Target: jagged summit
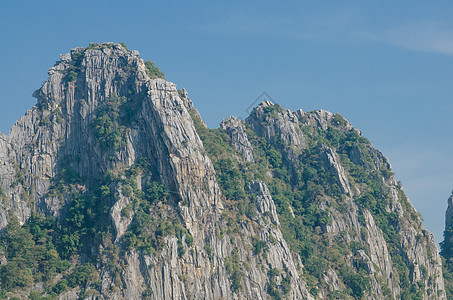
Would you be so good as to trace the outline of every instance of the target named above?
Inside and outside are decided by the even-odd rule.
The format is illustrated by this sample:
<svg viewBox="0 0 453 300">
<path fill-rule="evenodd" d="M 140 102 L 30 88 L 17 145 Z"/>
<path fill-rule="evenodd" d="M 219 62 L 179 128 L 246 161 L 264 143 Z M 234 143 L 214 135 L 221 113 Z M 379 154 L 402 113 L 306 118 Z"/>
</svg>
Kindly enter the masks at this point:
<svg viewBox="0 0 453 300">
<path fill-rule="evenodd" d="M 417 213 L 394 178 L 388 160 L 342 116 L 324 111 L 290 111 L 268 101 L 258 105 L 245 121 L 232 117 L 222 121 L 219 129 L 209 129 L 203 122 L 186 90 L 178 90 L 152 62 L 142 60 L 137 51 L 130 51 L 122 44 L 102 43 L 73 49 L 49 70 L 49 79 L 34 93 L 38 104 L 17 121 L 8 136 L 0 135 L 0 271 L 1 297 L 34 297 L 49 296 L 62 299 L 327 299 L 376 299 L 395 298 L 446 299 L 440 259 L 432 237 L 423 227 Z"/>
<path fill-rule="evenodd" d="M 144 62 L 140 57 L 138 51 L 130 51 L 120 44 L 108 43 L 96 44 L 92 43 L 89 47 L 85 48 L 81 47 L 73 48 L 70 53 L 64 55 L 60 55 L 60 60 L 53 67 L 49 69 L 49 78 L 40 89 L 34 92 L 32 95 L 38 99 L 38 105 L 55 105 L 54 101 L 60 99 L 63 94 L 61 90 L 57 89 L 58 85 L 69 88 L 74 88 L 76 84 L 83 84 L 87 85 L 87 91 L 93 88 L 97 85 L 102 86 L 103 90 L 95 89 L 93 94 L 77 95 L 79 98 L 85 96 L 87 103 L 95 107 L 100 99 L 104 100 L 111 94 L 117 95 L 129 92 L 123 90 L 125 81 L 133 79 L 143 81 L 146 77 L 146 68 Z"/>
</svg>

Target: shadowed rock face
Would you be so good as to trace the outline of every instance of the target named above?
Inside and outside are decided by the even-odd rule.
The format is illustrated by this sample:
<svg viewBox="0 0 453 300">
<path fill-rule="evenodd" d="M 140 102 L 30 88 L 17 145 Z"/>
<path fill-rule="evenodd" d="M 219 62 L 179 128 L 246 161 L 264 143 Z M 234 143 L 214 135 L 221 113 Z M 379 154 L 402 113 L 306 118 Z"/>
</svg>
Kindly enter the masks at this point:
<svg viewBox="0 0 453 300">
<path fill-rule="evenodd" d="M 204 124 L 185 90 L 177 90 L 175 84 L 160 78 L 151 79 L 147 74 L 147 67 L 136 51 L 130 51 L 118 44 L 104 43 L 73 49 L 49 70 L 49 79 L 34 94 L 38 104 L 17 121 L 8 135 L 0 134 L 0 186 L 2 190 L 0 213 L 0 228 L 6 227 L 13 213 L 24 224 L 34 212 L 56 218 L 63 226 L 74 209 L 75 195 L 91 197 L 99 190 L 108 191 L 94 199 L 105 204 L 101 216 L 95 216 L 103 231 L 102 238 L 92 237 L 88 250 L 79 250 L 71 260 L 75 264 L 90 262 L 95 266 L 98 282 L 69 287 L 57 295 L 61 299 L 240 299 L 307 299 L 337 297 L 364 297 L 371 299 L 398 298 L 406 289 L 399 277 L 401 272 L 407 272 L 408 284 L 416 286 L 418 294 L 425 299 L 445 299 L 440 258 L 432 237 L 423 227 L 414 209 L 391 174 L 387 159 L 368 143 L 359 143 L 362 134 L 343 119 L 326 111 L 307 112 L 286 110 L 269 102 L 259 105 L 244 122 L 232 116 L 222 122 L 219 130 L 210 130 Z M 368 204 L 369 184 L 354 177 L 358 169 L 367 171 L 385 192 L 386 205 Z M 296 197 L 294 193 L 311 187 L 310 178 L 315 174 L 327 179 L 309 203 L 302 204 L 309 194 Z M 325 266 L 317 273 L 313 260 L 320 253 L 338 251 L 340 241 L 352 249 L 333 259 L 328 256 L 322 261 Z M 332 136 L 319 134 L 332 130 L 354 136 L 353 144 L 331 143 Z M 153 222 L 155 234 L 140 236 L 140 223 L 145 217 Z M 33 290 L 45 292 L 39 281 L 22 289 L 11 291 L 12 295 L 27 295 Z M 388 220 L 382 213 L 391 215 L 399 231 L 390 236 L 385 230 Z M 167 194 L 157 199 L 149 190 L 155 185 L 166 186 Z M 313 246 L 309 257 L 299 241 L 303 239 Z M 407 269 L 397 269 L 393 262 L 398 254 Z M 316 216 L 312 226 L 306 221 L 301 211 Z M 358 278 L 366 284 L 366 291 L 355 286 Z M 2 264 L 9 264 L 8 256 L 0 253 Z M 276 153 L 272 159 L 267 156 L 268 149 Z M 244 195 L 232 193 L 235 189 L 244 191 Z M 298 229 L 290 226 L 300 219 Z"/>
</svg>

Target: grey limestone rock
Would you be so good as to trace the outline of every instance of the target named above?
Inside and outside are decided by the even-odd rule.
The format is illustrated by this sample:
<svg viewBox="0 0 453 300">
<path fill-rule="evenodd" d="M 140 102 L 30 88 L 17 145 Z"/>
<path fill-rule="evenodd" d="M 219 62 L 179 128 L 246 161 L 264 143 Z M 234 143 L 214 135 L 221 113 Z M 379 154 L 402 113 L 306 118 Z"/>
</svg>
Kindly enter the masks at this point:
<svg viewBox="0 0 453 300">
<path fill-rule="evenodd" d="M 251 192 L 257 195 L 258 211 L 262 214 L 269 214 L 271 222 L 277 226 L 280 226 L 278 219 L 278 217 L 274 203 L 267 187 L 265 183 L 261 181 L 253 181 L 250 185 Z"/>
<path fill-rule="evenodd" d="M 337 154 L 329 147 L 323 146 L 320 150 L 327 168 L 330 168 L 336 176 L 338 180 L 339 185 L 342 189 L 343 193 L 349 197 L 352 197 L 353 195 L 348 179 L 347 179 L 343 168 L 339 161 Z"/>
<path fill-rule="evenodd" d="M 275 105 L 269 101 L 267 101 L 260 104 L 258 107 L 254 108 L 251 114 L 246 120 L 258 134 L 269 140 L 276 138 L 280 140 L 286 146 L 287 158 L 291 161 L 295 161 L 298 155 L 300 154 L 306 143 L 304 135 L 299 127 L 298 114 L 282 108 L 278 105 Z"/>
<path fill-rule="evenodd" d="M 230 117 L 220 122 L 220 128 L 226 131 L 230 137 L 232 146 L 241 154 L 243 159 L 248 162 L 254 162 L 253 153 L 253 149 L 247 137 L 244 126 L 244 122 L 239 119 L 235 117 Z"/>
</svg>

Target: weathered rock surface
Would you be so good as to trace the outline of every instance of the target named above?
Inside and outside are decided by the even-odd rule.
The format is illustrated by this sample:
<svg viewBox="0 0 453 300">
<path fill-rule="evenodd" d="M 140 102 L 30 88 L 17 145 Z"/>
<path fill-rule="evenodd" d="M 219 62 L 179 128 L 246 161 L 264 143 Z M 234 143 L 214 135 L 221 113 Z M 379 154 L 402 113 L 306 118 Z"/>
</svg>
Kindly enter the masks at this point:
<svg viewBox="0 0 453 300">
<path fill-rule="evenodd" d="M 241 153 L 244 160 L 248 162 L 254 162 L 253 153 L 253 149 L 249 141 L 245 132 L 244 123 L 239 119 L 235 117 L 230 117 L 220 122 L 220 128 L 226 131 L 230 137 L 232 146 L 240 153 Z"/>
<path fill-rule="evenodd" d="M 278 219 L 278 217 L 274 203 L 272 198 L 267 187 L 264 182 L 260 181 L 253 181 L 250 186 L 251 192 L 257 195 L 258 211 L 262 214 L 268 213 L 270 218 L 271 222 L 277 226 L 280 226 Z"/>
<path fill-rule="evenodd" d="M 327 168 L 330 168 L 337 178 L 340 187 L 342 191 L 346 196 L 351 197 L 353 196 L 353 192 L 351 190 L 350 185 L 346 177 L 344 170 L 339 161 L 338 156 L 330 147 L 323 146 L 321 150 L 321 154 L 326 164 Z"/>
<path fill-rule="evenodd" d="M 298 124 L 298 112 L 294 113 L 288 110 L 284 110 L 268 101 L 267 101 L 260 104 L 258 107 L 254 108 L 251 114 L 246 120 L 258 134 L 269 140 L 276 138 L 284 145 L 289 160 L 294 161 L 305 145 L 305 138 Z"/>
</svg>

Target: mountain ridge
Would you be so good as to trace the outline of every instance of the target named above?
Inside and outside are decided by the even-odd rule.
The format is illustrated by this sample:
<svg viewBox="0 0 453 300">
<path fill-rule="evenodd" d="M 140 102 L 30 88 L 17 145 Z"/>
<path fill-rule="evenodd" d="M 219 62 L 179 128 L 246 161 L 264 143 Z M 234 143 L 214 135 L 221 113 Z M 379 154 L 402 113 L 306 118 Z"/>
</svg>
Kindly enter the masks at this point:
<svg viewBox="0 0 453 300">
<path fill-rule="evenodd" d="M 300 110 L 292 112 L 268 101 L 256 106 L 245 122 L 233 117 L 222 121 L 219 129 L 207 129 L 185 90 L 177 90 L 175 85 L 157 76 L 164 76 L 153 64 L 145 64 L 137 51 L 131 51 L 120 44 L 102 43 L 73 49 L 49 70 L 49 79 L 34 94 L 38 104 L 12 127 L 9 136 L 0 135 L 1 194 L 0 225 L 3 229 L 1 267 L 2 297 L 20 296 L 99 299 L 148 299 L 191 298 L 274 299 L 355 298 L 380 299 L 401 297 L 446 299 L 440 258 L 432 237 L 423 227 L 417 214 L 394 177 L 387 159 L 341 116 L 324 111 L 304 112 Z M 40 249 L 49 268 L 39 265 L 24 273 L 18 272 L 23 259 L 37 260 L 30 252 Z M 10 237 L 30 237 L 33 242 L 21 250 L 11 246 Z"/>
</svg>

